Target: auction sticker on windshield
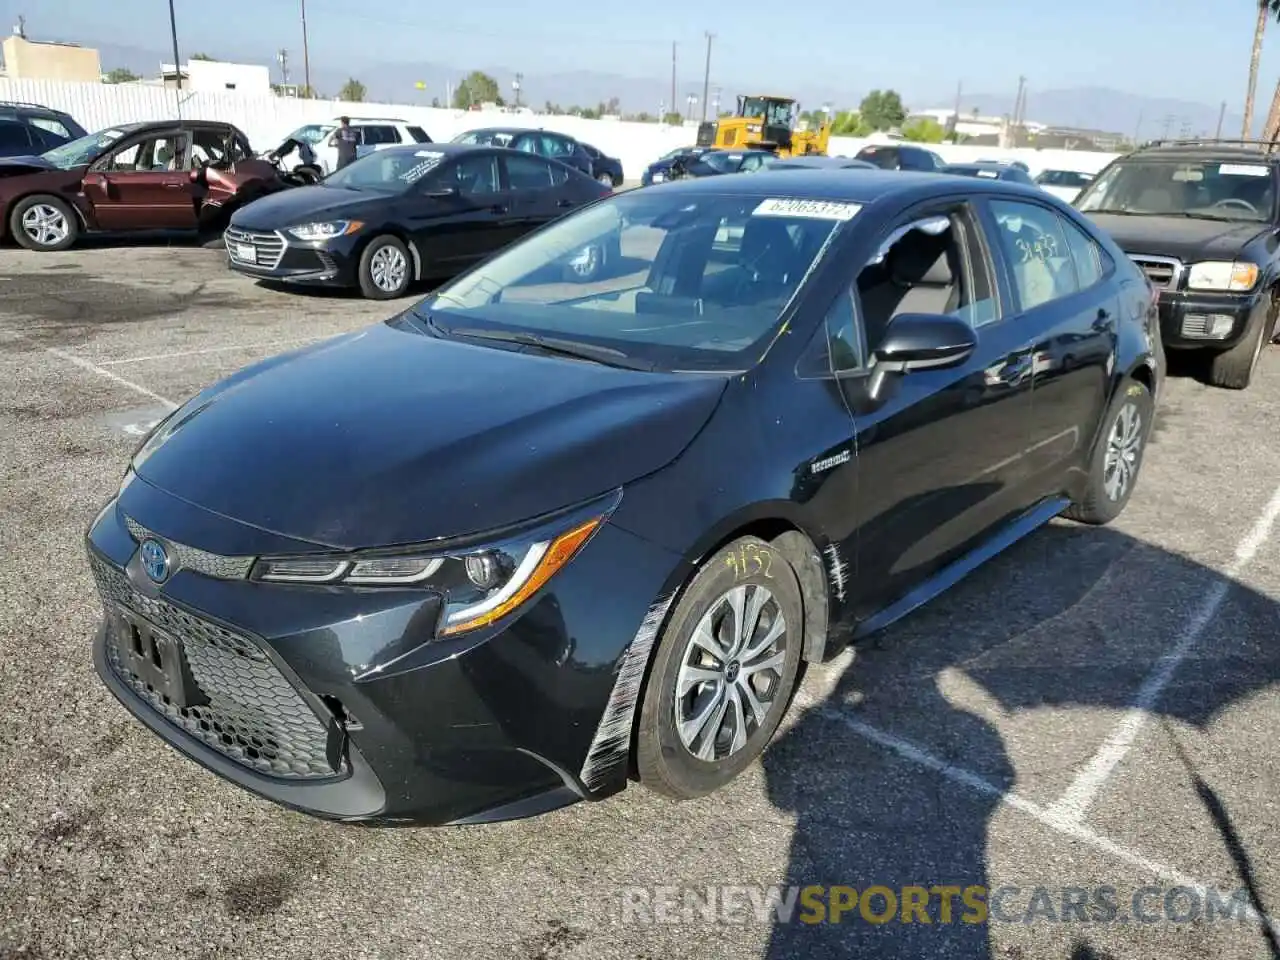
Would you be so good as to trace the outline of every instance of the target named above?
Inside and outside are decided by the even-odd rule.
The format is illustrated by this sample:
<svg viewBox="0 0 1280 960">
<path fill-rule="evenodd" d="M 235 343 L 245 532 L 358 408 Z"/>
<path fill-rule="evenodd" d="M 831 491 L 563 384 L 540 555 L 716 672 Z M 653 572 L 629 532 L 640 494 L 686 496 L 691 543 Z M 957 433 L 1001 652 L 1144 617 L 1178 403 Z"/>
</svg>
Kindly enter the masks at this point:
<svg viewBox="0 0 1280 960">
<path fill-rule="evenodd" d="M 1218 171 L 1220 175 L 1250 176 L 1259 177 L 1267 177 L 1270 173 L 1269 167 L 1265 165 L 1239 164 L 1221 164 Z"/>
<path fill-rule="evenodd" d="M 768 216 L 797 217 L 843 221 L 851 220 L 861 209 L 861 204 L 845 202 L 774 198 L 770 198 L 761 202 L 753 212 L 753 216 Z"/>
</svg>

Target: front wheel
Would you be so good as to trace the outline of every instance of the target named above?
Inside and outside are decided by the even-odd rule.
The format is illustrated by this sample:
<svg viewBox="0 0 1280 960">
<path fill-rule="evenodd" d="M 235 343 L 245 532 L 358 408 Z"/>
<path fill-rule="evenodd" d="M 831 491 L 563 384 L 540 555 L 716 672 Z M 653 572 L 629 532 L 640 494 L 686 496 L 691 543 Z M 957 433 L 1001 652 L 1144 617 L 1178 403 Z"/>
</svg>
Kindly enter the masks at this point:
<svg viewBox="0 0 1280 960">
<path fill-rule="evenodd" d="M 398 298 L 407 292 L 412 281 L 412 262 L 408 247 L 396 236 L 385 235 L 373 239 L 364 250 L 359 263 L 358 276 L 361 292 L 367 299 L 382 300 Z"/>
<path fill-rule="evenodd" d="M 55 252 L 69 249 L 79 237 L 79 221 L 75 213 L 64 200 L 53 196 L 33 196 L 25 199 L 16 204 L 10 217 L 10 232 L 17 243 L 29 250 L 44 252 Z"/>
<path fill-rule="evenodd" d="M 1209 380 L 1213 385 L 1230 389 L 1244 389 L 1249 386 L 1256 371 L 1263 347 L 1272 337 L 1276 322 L 1276 307 L 1255 310 L 1244 336 L 1238 344 L 1229 350 L 1212 356 L 1209 365 Z"/>
<path fill-rule="evenodd" d="M 1126 379 L 1121 385 L 1107 412 L 1102 441 L 1094 451 L 1084 496 L 1065 511 L 1066 516 L 1077 521 L 1094 525 L 1108 524 L 1122 513 L 1135 488 L 1153 421 L 1154 401 L 1147 387 L 1136 380 Z"/>
<path fill-rule="evenodd" d="M 798 674 L 803 642 L 803 610 L 799 583 L 789 563 L 767 543 L 754 537 L 742 537 L 707 559 L 690 583 L 661 636 L 637 724 L 637 768 L 641 784 L 676 800 L 704 796 L 730 782 L 764 751 L 786 711 Z"/>
</svg>

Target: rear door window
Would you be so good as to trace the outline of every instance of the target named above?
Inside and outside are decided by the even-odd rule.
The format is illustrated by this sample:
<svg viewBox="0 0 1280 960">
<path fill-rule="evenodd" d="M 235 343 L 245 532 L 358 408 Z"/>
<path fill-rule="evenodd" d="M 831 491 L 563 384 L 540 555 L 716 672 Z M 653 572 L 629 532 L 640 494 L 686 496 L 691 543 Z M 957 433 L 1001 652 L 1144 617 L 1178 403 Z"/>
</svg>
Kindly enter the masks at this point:
<svg viewBox="0 0 1280 960">
<path fill-rule="evenodd" d="M 429 143 L 433 141 L 422 128 L 418 126 L 409 126 L 405 129 L 413 139 L 414 142 L 421 143 Z"/>
<path fill-rule="evenodd" d="M 399 132 L 392 126 L 386 125 L 362 125 L 364 145 L 389 144 L 402 142 Z"/>
<path fill-rule="evenodd" d="M 0 121 L 0 150 L 11 152 L 19 151 L 28 152 L 33 144 L 26 124 L 15 121 Z"/>
<path fill-rule="evenodd" d="M 898 162 L 898 151 L 894 148 L 885 148 L 869 147 L 858 153 L 856 158 L 872 164 L 883 169 L 896 169 Z"/>
<path fill-rule="evenodd" d="M 504 160 L 508 176 L 508 181 L 512 190 L 526 192 L 549 189 L 556 183 L 551 163 L 533 156 L 506 156 Z"/>
</svg>

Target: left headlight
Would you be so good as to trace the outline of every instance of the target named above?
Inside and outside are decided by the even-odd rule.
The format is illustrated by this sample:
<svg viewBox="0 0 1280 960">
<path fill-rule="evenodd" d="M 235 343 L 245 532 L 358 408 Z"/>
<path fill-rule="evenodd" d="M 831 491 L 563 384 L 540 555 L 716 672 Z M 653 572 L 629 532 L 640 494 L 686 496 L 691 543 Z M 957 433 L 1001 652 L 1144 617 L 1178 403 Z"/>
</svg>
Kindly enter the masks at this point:
<svg viewBox="0 0 1280 960">
<path fill-rule="evenodd" d="M 361 554 L 300 557 L 259 558 L 249 576 L 260 581 L 359 587 L 421 587 L 438 593 L 445 599 L 439 635 L 453 636 L 489 625 L 515 611 L 534 595 L 585 546 L 617 505 L 616 497 L 606 506 L 567 515 L 558 520 L 503 539 L 451 550 L 434 549 L 367 552 Z"/>
<path fill-rule="evenodd" d="M 1256 285 L 1259 275 L 1259 265 L 1245 261 L 1206 261 L 1191 265 L 1188 277 L 1187 289 L 1240 292 L 1251 290 Z"/>
<path fill-rule="evenodd" d="M 316 241 L 330 239 L 350 234 L 359 230 L 363 225 L 362 221 L 350 220 L 333 220 L 335 221 L 314 222 L 287 228 L 287 232 L 299 240 L 308 241 Z"/>
</svg>

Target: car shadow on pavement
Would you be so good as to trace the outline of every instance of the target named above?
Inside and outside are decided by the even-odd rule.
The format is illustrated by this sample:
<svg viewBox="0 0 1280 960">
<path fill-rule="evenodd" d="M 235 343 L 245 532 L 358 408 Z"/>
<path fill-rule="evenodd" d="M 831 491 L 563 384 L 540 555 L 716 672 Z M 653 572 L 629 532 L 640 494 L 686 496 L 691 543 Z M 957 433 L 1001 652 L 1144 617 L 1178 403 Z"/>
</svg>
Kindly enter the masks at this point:
<svg viewBox="0 0 1280 960">
<path fill-rule="evenodd" d="M 990 922 L 964 922 L 960 889 L 991 886 L 987 857 L 991 818 L 1013 790 L 1045 807 L 1057 798 L 1115 727 L 1115 715 L 1049 720 L 1033 712 L 1047 708 L 1127 710 L 1147 678 L 1187 630 L 1194 606 L 1224 579 L 1214 570 L 1111 529 L 1056 522 L 1021 542 L 931 604 L 856 645 L 853 662 L 827 691 L 805 697 L 815 685 L 807 682 L 795 705 L 799 716 L 762 757 L 770 802 L 796 817 L 785 885 L 889 889 L 956 887 L 951 922 L 940 911 L 938 893 L 928 897 L 929 922 L 902 922 L 902 902 L 892 913 L 882 893 L 875 896 L 869 921 L 856 905 L 836 922 L 803 920 L 803 898 L 789 921 L 773 923 L 766 960 L 868 957 L 973 959 L 994 956 Z M 1273 637 L 1278 604 L 1238 582 L 1231 583 L 1221 608 L 1153 709 L 1163 721 L 1201 731 L 1234 704 L 1280 679 L 1280 655 L 1245 655 L 1243 622 L 1261 636 Z M 1214 842 L 1237 873 L 1228 889 L 1248 889 L 1256 910 L 1280 907 L 1262 902 L 1224 801 L 1183 760 L 1191 795 L 1201 798 L 1195 820 L 1215 825 Z M 1074 940 L 1046 941 L 1034 955 L 1075 960 L 1108 959 L 1109 938 L 1076 927 Z M 1041 885 L 1055 891 L 1076 881 L 1069 861 L 1020 864 L 1022 886 Z M 1257 938 L 1257 956 L 1280 956 L 1256 925 L 1231 924 L 1241 938 Z M 1000 924 L 1016 938 L 1046 930 L 1041 924 Z M 1027 911 L 1026 894 L 1009 909 L 1014 915 Z M 1116 881 L 1122 913 L 1129 893 Z M 1019 732 L 1006 746 L 1001 727 Z M 1014 945 L 999 956 L 1024 956 Z"/>
</svg>

